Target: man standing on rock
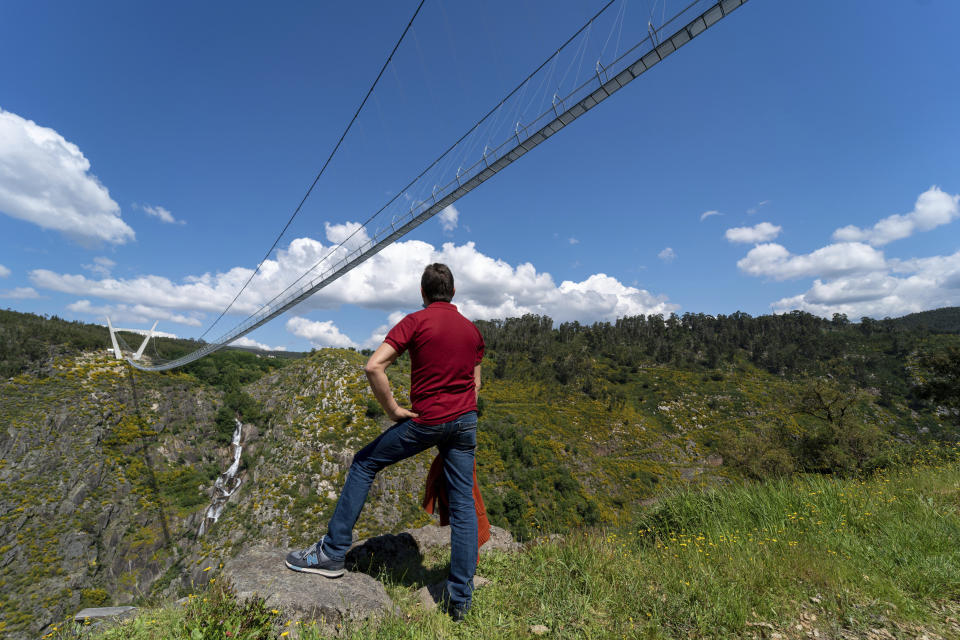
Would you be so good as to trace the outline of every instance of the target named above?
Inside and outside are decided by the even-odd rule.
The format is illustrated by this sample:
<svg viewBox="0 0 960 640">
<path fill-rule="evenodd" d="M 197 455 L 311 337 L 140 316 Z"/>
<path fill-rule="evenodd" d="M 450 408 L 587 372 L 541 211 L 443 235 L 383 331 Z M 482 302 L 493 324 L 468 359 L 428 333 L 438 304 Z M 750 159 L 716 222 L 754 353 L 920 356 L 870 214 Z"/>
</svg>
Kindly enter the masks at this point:
<svg viewBox="0 0 960 640">
<path fill-rule="evenodd" d="M 453 275 L 447 265 L 434 263 L 426 267 L 421 278 L 421 293 L 425 309 L 407 316 L 392 328 L 364 367 L 376 400 L 395 424 L 355 455 L 326 535 L 308 549 L 291 552 L 286 559 L 286 566 L 294 570 L 335 578 L 344 575 L 344 560 L 352 542 L 352 532 L 375 476 L 381 469 L 434 446 L 439 448 L 448 493 L 451 529 L 451 562 L 444 600 L 447 610 L 455 620 L 460 620 L 470 607 L 478 552 L 478 523 L 473 493 L 478 398 L 484 343 L 479 330 L 450 303 L 455 292 Z M 411 359 L 411 410 L 400 407 L 394 398 L 385 371 L 405 350 L 409 350 Z"/>
</svg>

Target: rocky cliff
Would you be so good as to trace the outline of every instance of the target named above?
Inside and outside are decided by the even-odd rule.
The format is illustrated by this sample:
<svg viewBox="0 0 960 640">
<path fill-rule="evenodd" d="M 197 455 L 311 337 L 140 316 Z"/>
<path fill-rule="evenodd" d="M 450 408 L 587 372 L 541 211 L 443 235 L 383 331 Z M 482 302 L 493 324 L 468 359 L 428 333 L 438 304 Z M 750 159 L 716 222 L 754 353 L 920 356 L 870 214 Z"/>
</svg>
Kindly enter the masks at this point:
<svg viewBox="0 0 960 640">
<path fill-rule="evenodd" d="M 12 637 L 35 637 L 45 628 L 87 606 L 131 603 L 152 596 L 177 597 L 205 579 L 204 568 L 252 544 L 282 547 L 308 544 L 321 534 L 355 447 L 384 428 L 383 416 L 370 411 L 361 355 L 347 351 L 322 352 L 249 385 L 246 390 L 265 407 L 260 423 L 243 423 L 239 431 L 240 461 L 233 459 L 237 450 L 221 432 L 216 417 L 223 404 L 223 393 L 185 374 L 144 374 L 97 353 L 57 359 L 37 373 L 21 374 L 0 384 L 0 631 Z M 392 531 L 429 521 L 418 509 L 418 496 L 428 459 L 426 454 L 379 477 L 357 533 Z M 233 464 L 236 487 L 216 522 L 208 520 L 203 535 L 198 535 L 220 474 Z"/>
<path fill-rule="evenodd" d="M 221 454 L 211 436 L 212 416 L 218 401 L 217 394 L 186 376 L 133 376 L 126 367 L 102 356 L 91 355 L 55 361 L 42 375 L 21 375 L 0 383 L 0 604 L 5 632 L 14 636 L 34 633 L 86 605 L 127 603 L 147 594 L 175 567 L 187 548 L 205 497 L 202 488 L 218 471 Z"/>
</svg>

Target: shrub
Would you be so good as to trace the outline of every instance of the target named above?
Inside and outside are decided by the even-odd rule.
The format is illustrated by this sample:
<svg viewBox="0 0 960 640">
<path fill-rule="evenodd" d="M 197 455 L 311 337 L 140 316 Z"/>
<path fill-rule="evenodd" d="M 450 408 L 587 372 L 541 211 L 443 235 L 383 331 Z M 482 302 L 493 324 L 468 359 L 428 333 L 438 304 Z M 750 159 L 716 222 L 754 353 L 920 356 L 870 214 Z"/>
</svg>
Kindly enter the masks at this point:
<svg viewBox="0 0 960 640">
<path fill-rule="evenodd" d="M 93 607 L 101 607 L 109 605 L 111 601 L 109 594 L 103 588 L 90 588 L 81 590 L 80 608 Z"/>
</svg>

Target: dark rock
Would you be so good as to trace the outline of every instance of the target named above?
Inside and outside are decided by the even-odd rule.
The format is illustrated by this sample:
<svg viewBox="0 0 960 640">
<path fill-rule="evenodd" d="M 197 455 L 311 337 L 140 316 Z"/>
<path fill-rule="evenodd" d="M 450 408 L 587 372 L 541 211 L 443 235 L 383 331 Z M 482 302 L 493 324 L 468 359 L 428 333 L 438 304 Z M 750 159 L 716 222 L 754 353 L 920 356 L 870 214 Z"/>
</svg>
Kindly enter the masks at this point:
<svg viewBox="0 0 960 640">
<path fill-rule="evenodd" d="M 439 604 L 445 589 L 446 582 L 443 581 L 423 587 L 418 590 L 417 594 L 422 608 L 427 611 L 433 611 Z"/>
<path fill-rule="evenodd" d="M 366 572 L 375 571 L 379 568 L 384 567 L 394 570 L 421 565 L 423 556 L 417 541 L 408 531 L 399 534 L 386 534 L 364 540 L 353 545 L 347 554 L 345 561 L 346 567 L 351 570 L 357 570 Z"/>
<path fill-rule="evenodd" d="M 366 574 L 349 572 L 339 579 L 329 579 L 318 575 L 296 572 L 285 568 L 284 559 L 289 550 L 285 549 L 260 547 L 249 549 L 224 564 L 222 575 L 230 581 L 240 599 L 248 599 L 255 596 L 263 597 L 267 606 L 280 609 L 289 620 L 315 621 L 329 632 L 334 631 L 337 624 L 350 620 L 376 619 L 384 615 L 396 613 L 397 609 L 387 594 L 382 584 Z"/>
<path fill-rule="evenodd" d="M 413 569 L 422 566 L 424 557 L 435 549 L 447 549 L 450 545 L 450 528 L 433 525 L 428 525 L 415 529 L 409 529 L 396 534 L 386 534 L 363 540 L 354 544 L 346 556 L 347 569 L 376 574 L 380 569 L 387 569 L 394 573 L 402 573 L 406 569 Z M 481 554 L 492 550 L 515 551 L 521 548 L 509 532 L 501 528 L 491 526 L 491 538 L 480 550 Z"/>
</svg>

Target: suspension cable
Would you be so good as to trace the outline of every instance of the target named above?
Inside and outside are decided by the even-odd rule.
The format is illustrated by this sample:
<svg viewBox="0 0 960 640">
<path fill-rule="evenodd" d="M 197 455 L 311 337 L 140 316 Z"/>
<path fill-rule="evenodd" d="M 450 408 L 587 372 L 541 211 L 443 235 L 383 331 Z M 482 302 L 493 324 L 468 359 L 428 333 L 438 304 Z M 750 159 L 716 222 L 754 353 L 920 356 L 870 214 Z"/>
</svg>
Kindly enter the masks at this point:
<svg viewBox="0 0 960 640">
<path fill-rule="evenodd" d="M 425 1 L 421 0 L 416 10 L 410 19 L 366 94 L 331 152 L 322 167 L 298 205 L 279 234 L 254 271 L 239 290 L 233 299 L 208 328 L 198 337 L 201 339 L 210 332 L 213 328 L 233 306 L 252 280 L 259 272 L 262 266 L 272 253 L 303 206 L 315 187 L 341 145 L 378 83 L 420 11 Z"/>
<path fill-rule="evenodd" d="M 520 90 L 541 70 L 586 29 L 613 5 L 618 0 L 609 0 L 605 5 L 548 57 L 532 72 L 506 95 L 497 105 L 493 107 L 482 117 L 464 134 L 444 151 L 419 174 L 402 188 L 382 206 L 362 223 L 340 243 L 333 247 L 295 280 L 268 302 L 268 305 L 279 299 L 305 278 L 356 235 L 407 191 L 411 187 L 415 184 L 471 134 L 476 130 L 492 115 Z M 251 318 L 258 312 L 254 312 L 247 319 Z"/>
</svg>

